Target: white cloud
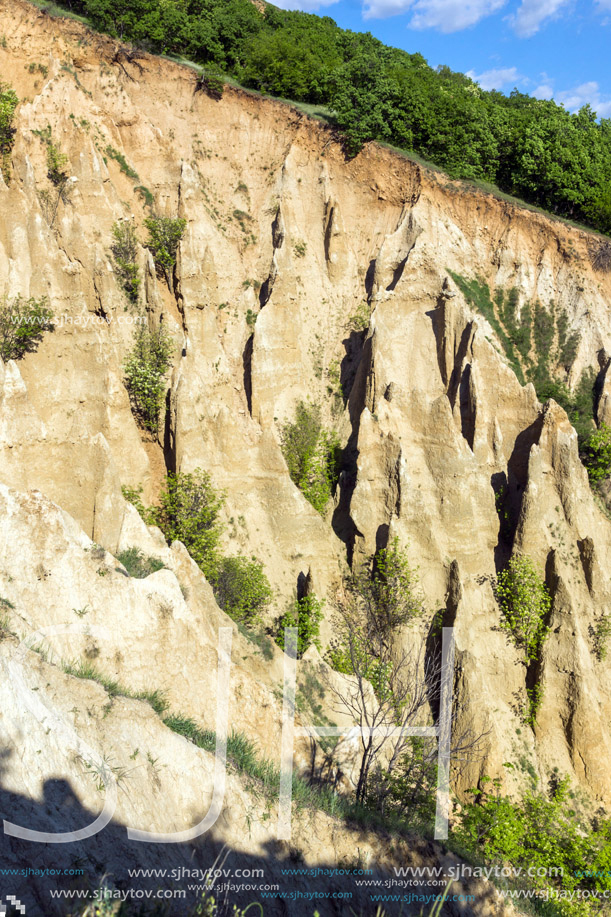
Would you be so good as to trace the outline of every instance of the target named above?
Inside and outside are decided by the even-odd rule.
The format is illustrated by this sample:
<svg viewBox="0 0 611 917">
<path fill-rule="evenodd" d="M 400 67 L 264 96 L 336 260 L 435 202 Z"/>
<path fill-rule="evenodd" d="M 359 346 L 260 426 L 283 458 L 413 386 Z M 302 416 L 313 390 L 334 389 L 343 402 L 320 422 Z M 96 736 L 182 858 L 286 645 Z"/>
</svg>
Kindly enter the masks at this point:
<svg viewBox="0 0 611 917">
<path fill-rule="evenodd" d="M 532 96 L 539 100 L 550 100 L 553 96 L 553 89 L 550 85 L 546 84 L 541 84 L 532 92 Z"/>
<path fill-rule="evenodd" d="M 478 83 L 484 90 L 500 89 L 510 83 L 512 88 L 522 79 L 519 74 L 516 67 L 501 69 L 491 69 L 478 75 L 473 70 L 467 71 L 466 76 Z"/>
<path fill-rule="evenodd" d="M 568 4 L 571 0 L 522 0 L 516 14 L 510 18 L 513 27 L 518 36 L 524 38 L 530 37 L 538 31 L 544 21 L 558 16 L 563 7 Z"/>
<path fill-rule="evenodd" d="M 576 111 L 584 105 L 589 103 L 599 117 L 611 117 L 611 98 L 605 98 L 601 96 L 599 84 L 594 81 L 581 84 L 573 89 L 559 92 L 554 97 L 556 101 L 563 104 L 570 111 Z"/>
<path fill-rule="evenodd" d="M 576 112 L 584 105 L 589 104 L 599 117 L 611 117 L 611 97 L 601 94 L 599 84 L 595 81 L 589 81 L 571 89 L 554 92 L 551 81 L 547 80 L 535 89 L 531 94 L 538 99 L 553 99 L 558 103 L 564 105 L 566 109 L 572 112 Z"/>
<path fill-rule="evenodd" d="M 444 33 L 449 33 L 461 30 L 474 25 L 482 19 L 499 10 L 506 4 L 507 0 L 365 0 L 363 14 L 365 19 L 384 18 L 409 12 L 413 15 L 408 23 L 411 28 L 420 29 L 434 28 Z"/>
<path fill-rule="evenodd" d="M 297 10 L 307 12 L 314 12 L 320 9 L 320 8 L 330 6 L 340 1 L 338 0 L 274 0 L 274 5 L 286 10 Z"/>
</svg>

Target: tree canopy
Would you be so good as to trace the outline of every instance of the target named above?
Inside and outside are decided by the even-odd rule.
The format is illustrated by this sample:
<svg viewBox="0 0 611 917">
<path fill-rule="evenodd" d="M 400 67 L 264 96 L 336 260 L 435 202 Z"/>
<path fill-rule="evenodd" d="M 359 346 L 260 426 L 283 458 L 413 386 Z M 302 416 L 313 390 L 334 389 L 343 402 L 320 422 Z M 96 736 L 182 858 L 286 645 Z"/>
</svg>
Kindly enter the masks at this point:
<svg viewBox="0 0 611 917">
<path fill-rule="evenodd" d="M 266 6 L 262 11 L 249 0 L 166 0 L 162 5 L 152 0 L 62 0 L 65 4 L 89 17 L 94 27 L 153 52 L 178 54 L 238 80 L 244 86 L 292 100 L 327 106 L 343 136 L 348 154 L 357 153 L 365 142 L 380 140 L 424 156 L 456 178 L 481 179 L 557 215 L 582 222 L 605 233 L 611 233 L 611 119 L 597 119 L 594 111 L 587 105 L 574 114 L 550 100 L 539 100 L 515 90 L 508 96 L 496 91 L 485 91 L 468 77 L 444 67 L 431 68 L 422 56 L 386 46 L 369 34 L 340 29 L 331 18 Z"/>
</svg>

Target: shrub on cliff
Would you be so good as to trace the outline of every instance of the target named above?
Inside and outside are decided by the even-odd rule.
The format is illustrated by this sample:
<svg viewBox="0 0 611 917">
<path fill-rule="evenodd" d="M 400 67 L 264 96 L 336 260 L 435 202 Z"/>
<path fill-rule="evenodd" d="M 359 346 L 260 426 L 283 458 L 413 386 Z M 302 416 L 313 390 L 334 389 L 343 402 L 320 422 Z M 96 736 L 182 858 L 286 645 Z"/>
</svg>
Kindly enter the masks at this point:
<svg viewBox="0 0 611 917">
<path fill-rule="evenodd" d="M 591 483 L 598 483 L 611 476 L 611 428 L 603 423 L 596 432 L 592 434 L 585 444 L 582 456 Z"/>
<path fill-rule="evenodd" d="M 156 525 L 161 529 L 168 543 L 179 541 L 183 543 L 212 586 L 219 607 L 235 620 L 248 626 L 256 625 L 272 598 L 272 590 L 262 565 L 257 559 L 240 556 L 223 557 L 218 549 L 223 529 L 220 514 L 226 496 L 215 488 L 208 473 L 197 467 L 192 473 L 181 472 L 168 474 L 157 506 L 145 507 L 142 498 L 142 488 L 122 487 L 123 495 L 137 510 L 147 525 Z M 164 565 L 154 558 L 145 558 L 136 548 L 131 548 L 118 557 L 132 576 L 147 576 Z"/>
<path fill-rule="evenodd" d="M 502 614 L 501 627 L 510 633 L 516 646 L 523 651 L 527 663 L 536 660 L 549 631 L 547 620 L 551 606 L 551 597 L 545 584 L 538 574 L 531 559 L 523 555 L 515 555 L 510 560 L 506 568 L 499 573 L 496 584 L 495 593 Z"/>
<path fill-rule="evenodd" d="M 5 362 L 10 359 L 17 360 L 22 358 L 27 353 L 35 351 L 39 345 L 46 331 L 53 330 L 53 314 L 45 297 L 38 300 L 32 298 L 25 300 L 20 295 L 13 299 L 4 298 L 0 300 L 0 358 Z"/>
<path fill-rule="evenodd" d="M 281 430 L 282 449 L 292 481 L 296 484 L 310 503 L 318 512 L 323 513 L 337 481 L 339 461 L 341 453 L 338 437 L 334 432 L 323 431 L 322 427 L 319 407 L 302 401 L 297 404 L 295 420 L 284 424 Z"/>
<path fill-rule="evenodd" d="M 597 817 L 591 820 L 577 815 L 574 804 L 575 794 L 570 791 L 567 778 L 559 778 L 554 770 L 548 795 L 533 788 L 519 802 L 501 793 L 501 780 L 482 777 L 479 787 L 470 791 L 473 801 L 466 802 L 453 833 L 456 840 L 472 854 L 490 864 L 512 866 L 524 876 L 528 867 L 527 888 L 536 888 L 553 892 L 554 909 L 542 909 L 542 913 L 568 917 L 583 917 L 601 913 L 600 906 L 603 895 L 611 892 L 611 820 Z M 588 894 L 575 895 L 575 889 L 587 890 Z"/>
<path fill-rule="evenodd" d="M 169 288 L 173 289 L 173 269 L 176 262 L 177 247 L 183 235 L 186 225 L 186 219 L 156 216 L 145 219 L 144 223 L 148 231 L 149 236 L 146 244 L 153 256 L 157 269 L 165 278 Z"/>
<path fill-rule="evenodd" d="M 138 249 L 138 241 L 135 228 L 131 222 L 123 222 L 113 224 L 112 231 L 114 241 L 111 246 L 115 271 L 128 298 L 132 303 L 136 303 L 138 299 L 138 293 L 140 285 L 139 271 L 136 261 Z"/>
<path fill-rule="evenodd" d="M 224 495 L 215 489 L 208 473 L 198 468 L 191 473 L 181 472 L 167 474 L 165 487 L 160 496 L 160 505 L 157 511 L 157 523 L 162 530 L 169 544 L 176 540 L 183 543 L 208 580 L 212 582 L 216 581 L 221 562 L 219 551 L 219 543 L 222 531 L 219 515 L 224 502 Z"/>
<path fill-rule="evenodd" d="M 220 562 L 218 573 L 214 585 L 214 592 L 219 607 L 235 620 L 250 626 L 257 622 L 272 598 L 272 590 L 261 563 L 254 557 L 250 559 L 242 556 L 224 557 Z"/>
<path fill-rule="evenodd" d="M 10 178 L 10 158 L 16 130 L 12 125 L 14 113 L 19 101 L 16 94 L 9 84 L 0 82 L 0 170 L 7 184 Z"/>
<path fill-rule="evenodd" d="M 159 559 L 152 556 L 145 555 L 141 549 L 134 546 L 126 549 L 117 555 L 117 559 L 126 569 L 130 577 L 142 579 L 164 568 L 164 563 Z"/>
<path fill-rule="evenodd" d="M 319 600 L 315 594 L 309 594 L 297 600 L 293 604 L 277 622 L 276 642 L 283 650 L 285 646 L 284 635 L 284 629 L 288 627 L 297 627 L 297 658 L 301 658 L 310 646 L 314 645 L 320 650 L 321 646 L 320 639 L 320 626 L 323 616 L 324 600 Z"/>
<path fill-rule="evenodd" d="M 124 365 L 125 383 L 129 394 L 133 412 L 141 427 L 151 433 L 157 433 L 159 413 L 161 408 L 165 386 L 165 377 L 171 365 L 172 343 L 170 336 L 162 325 L 155 331 L 151 331 L 140 325 L 134 333 L 134 343 Z"/>
</svg>

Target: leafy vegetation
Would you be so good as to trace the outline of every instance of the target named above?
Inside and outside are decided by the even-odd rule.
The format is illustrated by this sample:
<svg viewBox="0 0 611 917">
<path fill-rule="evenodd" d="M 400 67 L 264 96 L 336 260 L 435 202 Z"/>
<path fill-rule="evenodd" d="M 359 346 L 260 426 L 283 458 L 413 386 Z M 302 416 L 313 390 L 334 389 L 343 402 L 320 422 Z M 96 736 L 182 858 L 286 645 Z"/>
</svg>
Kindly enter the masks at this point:
<svg viewBox="0 0 611 917">
<path fill-rule="evenodd" d="M 163 325 L 154 331 L 149 331 L 144 325 L 139 325 L 134 333 L 134 344 L 124 364 L 125 382 L 130 398 L 133 413 L 141 427 L 150 433 L 157 433 L 159 414 L 162 404 L 165 387 L 165 377 L 171 365 L 173 347 L 171 338 Z"/>
<path fill-rule="evenodd" d="M 222 77 L 219 73 L 209 72 L 204 72 L 199 77 L 197 85 L 197 90 L 202 91 L 212 98 L 218 101 L 222 98 L 225 83 Z"/>
<path fill-rule="evenodd" d="M 149 234 L 146 244 L 153 256 L 157 269 L 165 278 L 169 288 L 173 290 L 173 269 L 176 262 L 177 248 L 186 227 L 186 219 L 157 216 L 147 218 L 144 222 Z"/>
<path fill-rule="evenodd" d="M 514 288 L 508 292 L 498 288 L 493 301 L 488 285 L 480 278 L 468 280 L 460 275 L 450 272 L 468 302 L 484 316 L 496 333 L 507 359 L 522 385 L 532 381 L 540 401 L 544 402 L 552 398 L 564 409 L 577 432 L 581 445 L 586 442 L 594 430 L 594 373 L 591 369 L 584 371 L 573 393 L 558 375 L 566 374 L 574 361 L 579 340 L 576 333 L 567 334 L 568 319 L 564 310 L 556 309 L 552 302 L 548 311 L 539 301 L 533 305 L 527 302 L 523 304 L 518 318 L 518 292 Z"/>
<path fill-rule="evenodd" d="M 141 484 L 138 488 L 134 488 L 127 486 L 122 486 L 121 489 L 123 497 L 136 508 L 140 516 L 147 525 L 157 525 L 157 511 L 155 507 L 146 507 L 143 502 L 142 495 L 143 489 Z"/>
<path fill-rule="evenodd" d="M 32 298 L 26 300 L 19 296 L 13 299 L 9 299 L 5 297 L 0 300 L 0 358 L 4 361 L 21 359 L 28 353 L 33 352 L 37 349 L 46 331 L 53 330 L 53 314 L 45 297 L 39 300 Z"/>
<path fill-rule="evenodd" d="M 608 655 L 608 645 L 611 638 L 611 615 L 604 614 L 599 617 L 593 630 L 594 651 L 599 661 L 604 661 Z"/>
<path fill-rule="evenodd" d="M 321 646 L 320 639 L 320 625 L 323 618 L 324 600 L 318 599 L 316 595 L 312 593 L 297 599 L 294 603 L 277 622 L 276 642 L 283 650 L 285 645 L 284 636 L 284 629 L 288 627 L 297 627 L 297 658 L 301 658 L 310 646 L 314 645 L 320 650 Z"/>
<path fill-rule="evenodd" d="M 47 176 L 53 185 L 58 186 L 62 185 L 68 178 L 67 168 L 68 164 L 68 158 L 52 140 L 50 128 L 46 142 L 47 146 L 47 167 L 48 171 Z"/>
<path fill-rule="evenodd" d="M 233 556 L 223 557 L 220 550 L 220 542 L 223 530 L 220 514 L 225 502 L 225 495 L 215 488 L 208 473 L 199 468 L 191 472 L 167 473 L 164 489 L 160 493 L 159 506 L 145 507 L 142 498 L 142 488 L 122 487 L 123 497 L 134 505 L 146 524 L 159 526 L 170 546 L 174 540 L 183 543 L 212 586 L 219 606 L 239 624 L 251 628 L 260 623 L 262 616 L 272 599 L 272 590 L 262 565 L 255 557 Z M 138 557 L 129 558 L 137 570 L 144 562 Z M 156 559 L 148 558 L 149 563 Z M 119 557 L 126 567 L 125 561 Z"/>
<path fill-rule="evenodd" d="M 498 574 L 495 593 L 502 614 L 501 627 L 509 632 L 516 646 L 523 651 L 526 663 L 536 660 L 549 631 L 547 621 L 551 607 L 551 597 L 545 584 L 539 576 L 531 559 L 524 555 L 514 555 L 509 561 L 507 567 Z"/>
<path fill-rule="evenodd" d="M 242 556 L 224 557 L 220 562 L 218 574 L 214 583 L 215 596 L 220 607 L 232 618 L 249 626 L 259 622 L 272 597 L 272 590 L 261 563 L 254 557 L 250 559 Z"/>
<path fill-rule="evenodd" d="M 317 406 L 300 401 L 296 407 L 295 421 L 285 423 L 281 429 L 281 437 L 282 449 L 292 481 L 298 486 L 306 498 L 320 514 L 324 512 L 338 478 L 341 450 L 337 433 L 323 431 L 320 415 L 320 410 Z"/>
<path fill-rule="evenodd" d="M 589 104 L 573 114 L 552 100 L 539 100 L 514 89 L 508 97 L 496 90 L 485 91 L 467 76 L 443 66 L 432 69 L 422 56 L 385 46 L 369 33 L 356 33 L 338 28 L 332 19 L 266 5 L 262 10 L 248 0 L 203 0 L 199 2 L 157 4 L 150 0 L 63 0 L 72 13 L 86 14 L 94 27 L 156 53 L 176 54 L 205 66 L 197 86 L 219 99 L 225 73 L 253 89 L 314 106 L 340 129 L 349 155 L 374 139 L 417 153 L 457 178 L 484 181 L 558 215 L 583 222 L 603 232 L 611 232 L 611 119 L 598 119 Z"/>
<path fill-rule="evenodd" d="M 139 270 L 136 261 L 138 250 L 138 240 L 134 225 L 130 222 L 114 223 L 112 228 L 113 240 L 111 248 L 116 273 L 129 300 L 133 303 L 137 303 L 140 284 Z"/>
<path fill-rule="evenodd" d="M 19 101 L 18 97 L 9 84 L 0 81 L 0 171 L 4 179 L 8 184 L 11 172 L 11 153 L 16 130 L 13 126 L 14 113 Z"/>
<path fill-rule="evenodd" d="M 65 205 L 70 202 L 71 190 L 71 183 L 68 169 L 69 159 L 53 141 L 51 125 L 47 125 L 45 129 L 34 131 L 40 138 L 46 146 L 47 177 L 51 185 L 51 189 L 42 189 L 39 194 L 42 209 L 49 226 L 53 227 L 61 203 Z"/>
<path fill-rule="evenodd" d="M 570 891 L 578 888 L 586 890 L 603 892 L 611 890 L 611 820 L 603 818 L 588 819 L 578 814 L 567 778 L 559 779 L 555 773 L 548 795 L 533 788 L 518 803 L 501 793 L 501 782 L 486 777 L 480 781 L 481 787 L 470 791 L 474 801 L 465 803 L 454 837 L 472 854 L 482 858 L 488 863 L 529 869 L 529 888 L 543 889 L 551 886 L 556 890 Z M 560 917 L 584 917 L 600 912 L 601 899 L 574 898 L 570 900 L 559 895 L 552 905 L 542 909 L 543 913 Z M 550 872 L 549 865 L 556 867 L 555 874 Z"/>
<path fill-rule="evenodd" d="M 164 563 L 160 560 L 152 556 L 145 556 L 141 549 L 134 547 L 130 547 L 121 552 L 117 555 L 117 559 L 125 568 L 131 577 L 142 579 L 164 568 Z"/>
<path fill-rule="evenodd" d="M 119 151 L 108 144 L 105 149 L 106 155 L 116 161 L 119 166 L 121 171 L 129 178 L 135 181 L 139 181 L 139 177 L 137 173 L 127 162 L 124 155 Z"/>
<path fill-rule="evenodd" d="M 332 679 L 328 685 L 340 708 L 345 710 L 361 728 L 361 759 L 355 799 L 360 804 L 371 802 L 380 811 L 385 811 L 391 789 L 391 776 L 408 749 L 408 735 L 389 733 L 391 727 L 404 729 L 421 720 L 434 700 L 439 673 L 437 660 L 431 656 L 424 658 L 424 645 L 421 638 L 406 646 L 399 640 L 399 630 L 412 623 L 424 612 L 416 572 L 411 569 L 405 552 L 395 538 L 390 547 L 379 551 L 363 569 L 348 581 L 344 600 L 340 601 L 334 624 L 335 638 L 327 652 L 327 660 L 335 670 L 353 676 L 339 689 Z M 379 763 L 384 751 L 384 767 Z"/>
<path fill-rule="evenodd" d="M 111 699 L 115 697 L 124 697 L 147 702 L 158 715 L 162 715 L 168 708 L 169 704 L 164 693 L 157 689 L 149 691 L 134 691 L 118 682 L 101 673 L 90 663 L 77 660 L 70 662 L 64 662 L 61 667 L 65 673 L 74 677 L 95 681 L 103 687 Z"/>
<path fill-rule="evenodd" d="M 583 458 L 591 483 L 596 484 L 611 476 L 611 428 L 603 423 L 596 432 L 590 436 L 583 449 Z"/>
<path fill-rule="evenodd" d="M 214 582 L 217 578 L 221 562 L 219 545 L 222 529 L 219 514 L 224 502 L 224 495 L 216 491 L 207 472 L 197 468 L 191 473 L 184 472 L 170 473 L 166 476 L 165 488 L 160 495 L 160 504 L 156 511 L 156 523 L 162 530 L 169 544 L 177 540 L 183 543 L 208 580 Z"/>
<path fill-rule="evenodd" d="M 11 623 L 11 616 L 10 612 L 14 610 L 15 606 L 10 600 L 0 595 L 0 641 L 7 635 L 11 633 L 10 625 Z"/>
</svg>

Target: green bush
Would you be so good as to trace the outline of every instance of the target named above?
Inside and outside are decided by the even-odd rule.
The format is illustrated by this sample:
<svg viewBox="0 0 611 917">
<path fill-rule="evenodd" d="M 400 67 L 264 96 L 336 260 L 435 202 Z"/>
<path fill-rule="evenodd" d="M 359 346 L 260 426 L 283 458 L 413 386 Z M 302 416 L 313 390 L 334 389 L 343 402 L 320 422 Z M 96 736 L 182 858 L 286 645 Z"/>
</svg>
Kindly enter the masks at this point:
<svg viewBox="0 0 611 917">
<path fill-rule="evenodd" d="M 250 626 L 258 622 L 272 598 L 272 591 L 262 565 L 254 556 L 251 560 L 242 556 L 224 557 L 220 562 L 217 576 L 214 583 L 214 592 L 219 607 L 235 620 Z"/>
<path fill-rule="evenodd" d="M 138 250 L 138 240 L 134 225 L 130 222 L 122 222 L 113 224 L 112 231 L 114 240 L 111 247 L 116 273 L 128 298 L 132 303 L 136 303 L 138 299 L 138 293 L 140 285 L 139 270 L 136 262 Z"/>
<path fill-rule="evenodd" d="M 176 262 L 177 248 L 186 227 L 186 219 L 155 216 L 145 219 L 144 223 L 149 235 L 146 245 L 152 253 L 157 269 L 165 278 L 171 291 L 173 287 L 173 269 Z"/>
<path fill-rule="evenodd" d="M 124 364 L 125 382 L 129 394 L 133 412 L 141 427 L 151 433 L 157 433 L 159 414 L 162 404 L 165 387 L 164 379 L 171 365 L 172 341 L 168 333 L 163 326 L 152 332 L 140 325 L 134 333 L 134 344 Z"/>
<path fill-rule="evenodd" d="M 580 444 L 585 443 L 592 434 L 595 428 L 594 419 L 594 388 L 595 378 L 594 371 L 590 368 L 582 373 L 574 392 L 570 391 L 565 384 L 552 379 L 549 373 L 539 376 L 535 381 L 535 386 L 539 400 L 543 402 L 552 398 L 565 410 L 570 421 L 578 434 Z"/>
<path fill-rule="evenodd" d="M 47 177 L 51 184 L 51 189 L 43 189 L 38 192 L 43 213 L 50 227 L 53 227 L 58 211 L 60 203 L 69 204 L 72 186 L 68 170 L 68 158 L 53 141 L 51 125 L 43 129 L 33 131 L 42 141 L 46 147 Z"/>
<path fill-rule="evenodd" d="M 558 890 L 569 891 L 578 888 L 603 892 L 611 890 L 611 820 L 605 819 L 591 820 L 577 817 L 567 779 L 553 779 L 549 797 L 532 789 L 519 803 L 500 793 L 500 781 L 483 778 L 481 789 L 471 789 L 474 801 L 465 803 L 453 836 L 469 852 L 491 864 L 506 865 L 529 870 L 528 887 L 541 889 L 551 886 Z M 600 913 L 600 900 L 564 900 L 560 894 L 552 907 L 543 913 L 575 917 Z M 550 864 L 557 868 L 554 876 L 549 873 Z M 485 791 L 491 783 L 494 792 Z"/>
<path fill-rule="evenodd" d="M 10 300 L 5 297 L 0 301 L 0 358 L 4 361 L 22 359 L 26 353 L 36 351 L 46 331 L 53 330 L 53 314 L 45 297 L 39 300 L 32 298 L 25 300 L 20 296 Z"/>
<path fill-rule="evenodd" d="M 221 74 L 213 72 L 205 72 L 200 75 L 196 85 L 196 91 L 202 91 L 210 97 L 218 101 L 222 98 L 224 90 L 225 82 Z"/>
<path fill-rule="evenodd" d="M 18 97 L 9 84 L 0 81 L 0 170 L 6 182 L 10 181 L 11 167 L 11 154 L 16 130 L 12 127 L 14 113 L 19 101 Z"/>
<path fill-rule="evenodd" d="M 141 549 L 134 546 L 126 549 L 117 555 L 117 559 L 125 568 L 131 577 L 142 579 L 166 567 L 161 560 L 152 556 L 145 556 Z"/>
<path fill-rule="evenodd" d="M 582 457 L 588 473 L 589 478 L 592 483 L 597 483 L 611 476 L 611 428 L 603 423 L 596 432 L 591 435 L 584 445 Z"/>
<path fill-rule="evenodd" d="M 142 500 L 142 488 L 122 487 L 123 497 L 134 505 L 145 522 L 160 527 L 168 543 L 181 541 L 213 587 L 218 605 L 237 622 L 250 626 L 257 622 L 272 598 L 272 591 L 262 565 L 255 557 L 222 557 L 219 550 L 222 526 L 219 516 L 225 500 L 225 495 L 214 488 L 209 474 L 198 468 L 191 473 L 169 473 L 159 499 L 159 507 L 145 507 Z M 135 558 L 135 563 L 140 564 L 140 558 Z M 125 561 L 119 557 L 126 567 Z"/>
<path fill-rule="evenodd" d="M 438 778 L 437 767 L 437 743 L 433 739 L 414 736 L 408 738 L 405 752 L 400 758 L 397 768 L 387 776 L 383 776 L 382 782 L 387 781 L 388 787 L 388 795 L 385 801 L 385 811 L 424 824 L 434 824 L 436 805 L 436 791 Z M 375 786 L 370 804 L 377 805 L 377 796 Z"/>
<path fill-rule="evenodd" d="M 411 567 L 405 550 L 400 548 L 398 538 L 394 537 L 389 547 L 379 550 L 372 560 L 372 570 L 371 575 L 364 571 L 356 576 L 352 587 L 366 607 L 367 614 L 372 624 L 380 633 L 387 634 L 397 627 L 405 626 L 423 613 L 424 609 L 419 584 L 417 570 Z"/>
<path fill-rule="evenodd" d="M 502 617 L 501 627 L 510 633 L 516 646 L 523 651 L 527 663 L 536 660 L 549 631 L 547 620 L 551 607 L 551 597 L 545 584 L 538 574 L 531 559 L 523 555 L 513 555 L 506 568 L 499 573 L 495 589 L 495 595 L 500 607 Z"/>
<path fill-rule="evenodd" d="M 604 614 L 597 620 L 596 625 L 593 629 L 594 651 L 599 661 L 603 661 L 607 658 L 608 652 L 608 644 L 611 637 L 611 615 Z"/>
<path fill-rule="evenodd" d="M 301 401 L 297 404 L 295 421 L 285 423 L 281 430 L 281 439 L 282 449 L 292 481 L 296 484 L 310 503 L 319 513 L 323 514 L 337 481 L 341 454 L 339 440 L 336 433 L 323 431 L 318 407 Z"/>
<path fill-rule="evenodd" d="M 394 641 L 393 632 L 412 623 L 425 612 L 417 570 L 410 566 L 406 550 L 401 548 L 395 536 L 389 547 L 380 550 L 349 579 L 346 585 L 347 601 L 352 610 L 350 617 L 359 620 L 359 632 L 347 633 L 346 616 L 340 616 L 337 630 L 339 635 L 334 638 L 326 654 L 327 661 L 335 670 L 345 674 L 353 674 L 355 662 L 363 667 L 370 666 L 374 679 L 384 674 L 381 670 L 376 677 L 376 658 L 384 655 Z M 373 660 L 372 664 L 363 662 L 369 656 Z"/>
<path fill-rule="evenodd" d="M 140 179 L 135 170 L 128 164 L 123 154 L 109 145 L 105 149 L 105 154 L 117 162 L 121 171 L 129 178 L 136 181 Z"/>
<path fill-rule="evenodd" d="M 152 209 L 154 202 L 154 196 L 146 186 L 140 185 L 134 188 L 135 193 L 137 193 L 142 199 L 144 203 L 144 206 L 148 207 Z"/>
<path fill-rule="evenodd" d="M 183 543 L 208 580 L 214 583 L 218 577 L 221 561 L 218 549 L 222 529 L 219 514 L 224 502 L 224 495 L 216 491 L 212 484 L 209 474 L 198 468 L 192 473 L 179 472 L 175 474 L 171 473 L 167 475 L 165 488 L 160 495 L 160 505 L 157 511 L 157 522 L 170 545 L 175 539 Z"/>
<path fill-rule="evenodd" d="M 53 185 L 57 187 L 65 184 L 69 177 L 67 172 L 68 158 L 53 142 L 49 130 L 49 136 L 47 142 L 47 176 Z"/>
<path fill-rule="evenodd" d="M 565 311 L 556 308 L 552 302 L 548 311 L 537 301 L 533 307 L 528 303 L 523 304 L 519 324 L 516 317 L 518 300 L 517 290 L 513 289 L 506 294 L 500 287 L 496 292 L 493 303 L 488 286 L 481 278 L 468 280 L 460 275 L 449 272 L 468 302 L 486 318 L 498 337 L 506 357 L 521 384 L 532 382 L 540 401 L 545 402 L 552 398 L 565 410 L 582 443 L 590 436 L 594 428 L 594 389 L 595 377 L 592 368 L 583 372 L 574 391 L 570 391 L 565 382 L 556 377 L 557 368 L 568 370 L 574 361 L 579 338 L 575 332 L 567 337 L 568 319 Z"/>
<path fill-rule="evenodd" d="M 323 612 L 324 600 L 319 600 L 315 594 L 308 594 L 297 600 L 277 622 L 276 643 L 284 650 L 285 646 L 284 637 L 284 629 L 288 627 L 297 627 L 297 658 L 301 658 L 310 646 L 314 645 L 320 650 L 321 646 L 320 639 L 320 625 L 323 618 Z"/>
<path fill-rule="evenodd" d="M 123 497 L 134 506 L 143 520 L 148 525 L 158 525 L 158 514 L 156 508 L 152 507 L 145 507 L 142 498 L 142 484 L 138 488 L 134 488 L 127 486 L 122 486 L 121 489 Z"/>
</svg>

